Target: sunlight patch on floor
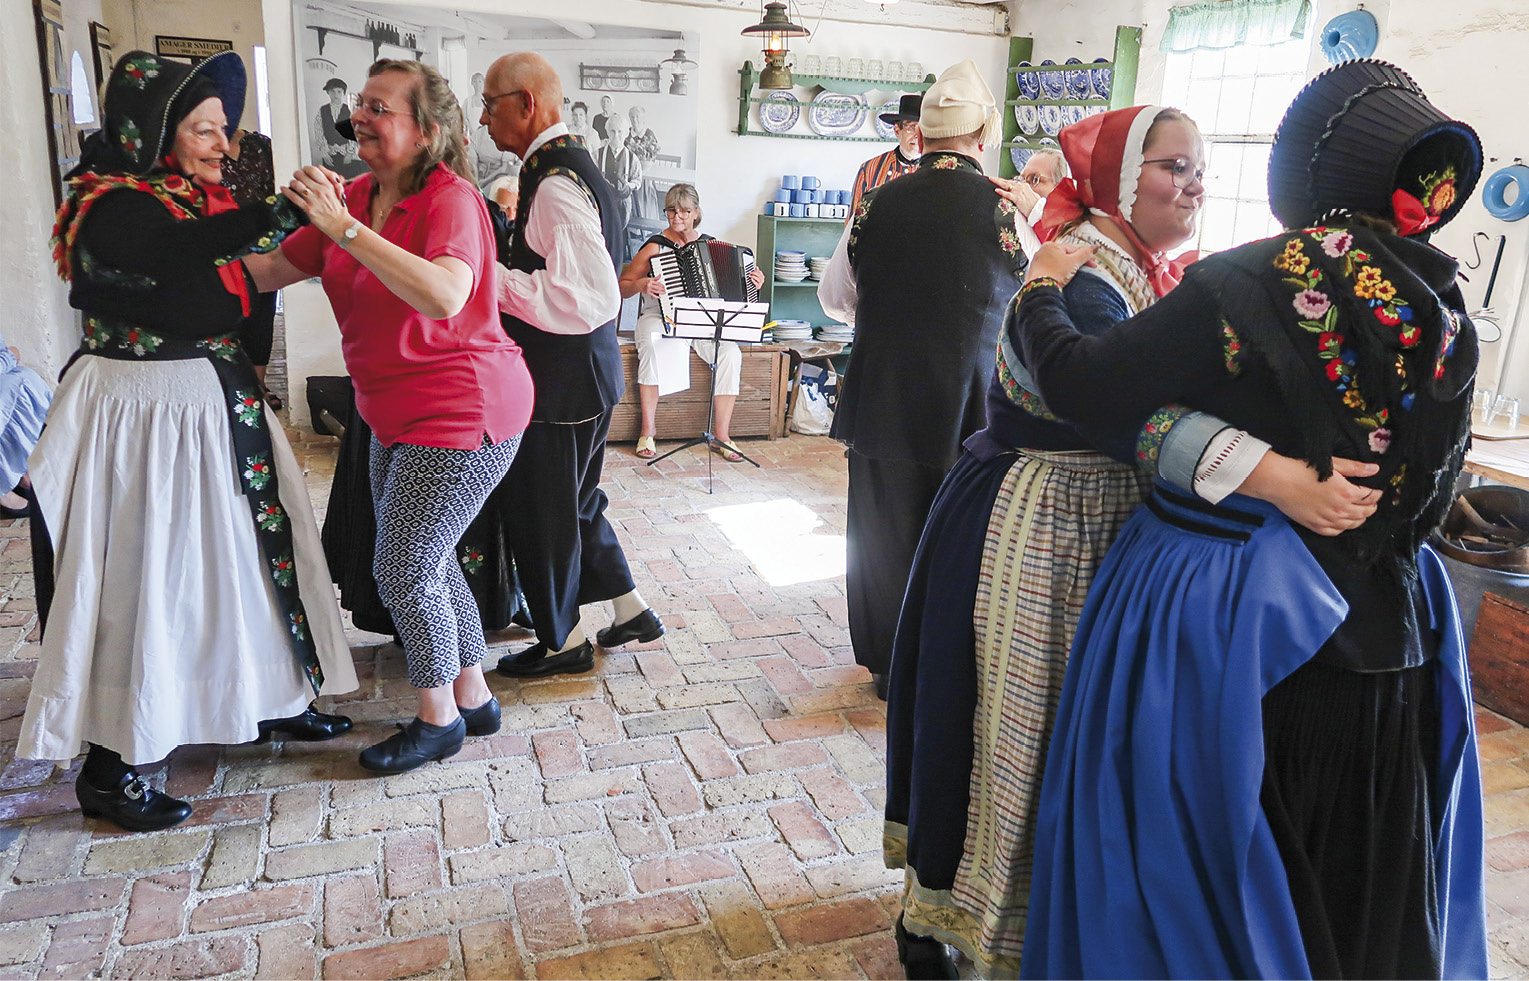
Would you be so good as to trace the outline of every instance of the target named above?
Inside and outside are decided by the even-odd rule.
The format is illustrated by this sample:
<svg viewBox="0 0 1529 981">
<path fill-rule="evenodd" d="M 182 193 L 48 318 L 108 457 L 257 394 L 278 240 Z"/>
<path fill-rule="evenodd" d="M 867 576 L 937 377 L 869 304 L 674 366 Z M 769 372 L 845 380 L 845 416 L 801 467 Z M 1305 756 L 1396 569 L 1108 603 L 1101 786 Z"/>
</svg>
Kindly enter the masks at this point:
<svg viewBox="0 0 1529 981">
<path fill-rule="evenodd" d="M 718 507 L 705 512 L 736 547 L 745 553 L 763 578 L 772 586 L 788 585 L 837 577 L 845 574 L 846 548 L 844 535 L 813 533 L 817 530 L 830 527 L 812 510 L 792 499 L 778 499 L 773 501 Z"/>
</svg>

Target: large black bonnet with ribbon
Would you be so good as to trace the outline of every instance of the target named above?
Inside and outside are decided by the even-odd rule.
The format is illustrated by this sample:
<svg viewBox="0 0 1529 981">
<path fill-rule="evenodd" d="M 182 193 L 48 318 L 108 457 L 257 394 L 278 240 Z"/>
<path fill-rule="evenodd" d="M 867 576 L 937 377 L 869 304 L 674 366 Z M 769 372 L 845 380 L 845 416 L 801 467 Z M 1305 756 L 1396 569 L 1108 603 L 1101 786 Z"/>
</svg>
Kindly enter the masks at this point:
<svg viewBox="0 0 1529 981">
<path fill-rule="evenodd" d="M 1472 127 L 1446 116 L 1431 103 L 1405 70 L 1378 60 L 1358 59 L 1343 62 L 1317 76 L 1297 95 L 1276 132 L 1269 163 L 1268 186 L 1271 209 L 1287 229 L 1313 225 L 1330 212 L 1339 210 L 1396 219 L 1398 230 L 1405 236 L 1441 226 L 1455 215 L 1473 190 L 1482 170 L 1482 148 Z"/>
<path fill-rule="evenodd" d="M 162 166 L 162 159 L 173 147 L 175 128 L 182 118 L 207 97 L 220 97 L 230 136 L 237 127 L 245 103 L 246 75 L 242 60 L 234 51 L 221 52 L 191 66 L 142 51 L 131 51 L 118 60 L 107 83 L 103 101 L 103 127 L 85 141 L 80 162 L 67 176 L 73 177 L 86 172 L 146 174 Z"/>
</svg>

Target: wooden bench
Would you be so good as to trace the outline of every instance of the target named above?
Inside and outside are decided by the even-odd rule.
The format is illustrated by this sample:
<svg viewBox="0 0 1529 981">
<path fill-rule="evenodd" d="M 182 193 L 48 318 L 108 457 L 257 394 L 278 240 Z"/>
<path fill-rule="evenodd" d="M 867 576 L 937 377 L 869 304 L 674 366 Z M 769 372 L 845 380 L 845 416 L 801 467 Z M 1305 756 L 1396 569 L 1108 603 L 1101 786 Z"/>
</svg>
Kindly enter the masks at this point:
<svg viewBox="0 0 1529 981">
<path fill-rule="evenodd" d="M 759 344 L 743 345 L 740 387 L 730 429 L 731 437 L 764 436 L 772 440 L 784 436 L 786 394 L 789 377 L 789 354 L 783 346 Z M 700 435 L 708 422 L 711 371 L 706 362 L 692 351 L 690 357 L 690 388 L 660 397 L 656 415 L 657 438 L 661 440 L 685 439 Z M 615 408 L 608 439 L 615 442 L 636 441 L 640 430 L 640 410 L 637 383 L 637 359 L 635 346 L 625 342 L 621 346 L 626 384 L 625 395 Z"/>
</svg>

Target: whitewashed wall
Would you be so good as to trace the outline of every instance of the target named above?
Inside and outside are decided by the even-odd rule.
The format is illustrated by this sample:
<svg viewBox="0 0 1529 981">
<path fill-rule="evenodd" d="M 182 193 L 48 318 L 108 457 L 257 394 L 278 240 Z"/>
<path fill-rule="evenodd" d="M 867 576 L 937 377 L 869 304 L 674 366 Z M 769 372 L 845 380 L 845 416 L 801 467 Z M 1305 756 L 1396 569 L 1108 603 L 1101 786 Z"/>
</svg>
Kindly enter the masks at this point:
<svg viewBox="0 0 1529 981">
<path fill-rule="evenodd" d="M 49 243 L 55 209 L 50 174 L 52 162 L 47 139 L 34 18 L 31 3 L 0 2 L 0 133 L 0 172 L 7 176 L 8 191 L 0 196 L 0 293 L 8 314 L 0 324 L 6 343 L 21 349 L 21 360 L 51 381 L 79 341 L 75 314 L 67 305 L 67 290 L 54 272 Z M 65 5 L 65 57 L 78 50 L 89 67 L 92 63 L 88 22 L 102 18 L 99 0 L 76 0 Z"/>
</svg>

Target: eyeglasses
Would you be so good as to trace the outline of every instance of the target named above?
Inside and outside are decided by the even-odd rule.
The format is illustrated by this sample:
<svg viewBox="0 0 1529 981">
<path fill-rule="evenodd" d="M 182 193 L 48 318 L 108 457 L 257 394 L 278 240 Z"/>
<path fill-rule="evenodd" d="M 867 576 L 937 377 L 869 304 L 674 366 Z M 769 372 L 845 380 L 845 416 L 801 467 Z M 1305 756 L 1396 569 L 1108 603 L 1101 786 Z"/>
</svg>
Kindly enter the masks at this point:
<svg viewBox="0 0 1529 981">
<path fill-rule="evenodd" d="M 373 117 L 380 119 L 391 113 L 396 112 L 380 100 L 373 99 L 369 100 L 359 100 L 356 107 L 357 112 L 364 110 Z"/>
<path fill-rule="evenodd" d="M 1203 182 L 1205 172 L 1204 168 L 1194 169 L 1191 161 L 1187 158 L 1180 156 L 1144 160 L 1142 164 L 1171 164 L 1171 177 L 1174 185 L 1181 190 L 1187 189 L 1191 184 Z"/>
<path fill-rule="evenodd" d="M 489 95 L 485 93 L 482 97 L 483 101 L 485 114 L 492 115 L 495 102 L 500 99 L 522 94 L 524 93 L 525 89 L 520 89 L 494 95 Z"/>
<path fill-rule="evenodd" d="M 664 214 L 671 216 L 678 214 L 694 214 L 696 209 L 687 207 L 665 207 L 663 210 Z"/>
<path fill-rule="evenodd" d="M 1050 178 L 1042 174 L 1032 174 L 1028 175 L 1020 174 L 1018 179 L 1028 184 L 1033 188 L 1035 188 L 1043 184 L 1051 185 L 1057 183 Z"/>
</svg>

